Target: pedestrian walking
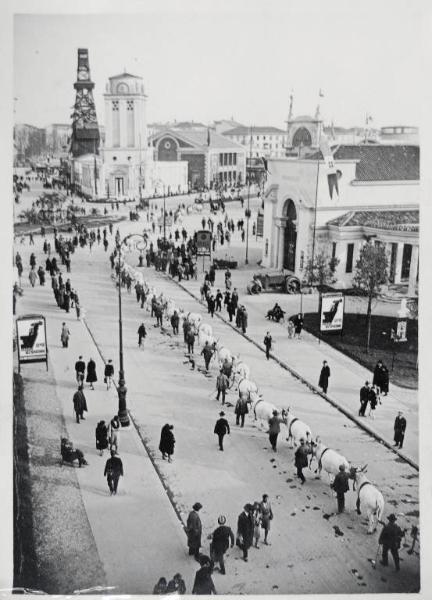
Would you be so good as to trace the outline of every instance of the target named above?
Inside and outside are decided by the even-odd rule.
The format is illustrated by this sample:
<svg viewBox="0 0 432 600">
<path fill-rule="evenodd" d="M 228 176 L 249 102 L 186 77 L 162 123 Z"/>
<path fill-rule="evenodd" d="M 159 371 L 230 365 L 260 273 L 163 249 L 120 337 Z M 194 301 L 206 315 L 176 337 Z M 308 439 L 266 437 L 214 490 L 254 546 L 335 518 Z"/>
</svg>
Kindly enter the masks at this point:
<svg viewBox="0 0 432 600">
<path fill-rule="evenodd" d="M 179 329 L 179 316 L 177 310 L 175 310 L 174 313 L 171 318 L 171 325 L 173 330 L 173 334 L 176 335 L 178 335 Z"/>
<path fill-rule="evenodd" d="M 197 595 L 209 595 L 217 593 L 211 576 L 212 572 L 211 561 L 208 556 L 203 555 L 199 557 L 199 561 L 201 566 L 199 570 L 195 573 L 195 578 L 192 590 L 192 594 Z"/>
<path fill-rule="evenodd" d="M 90 385 L 90 389 L 94 390 L 94 386 L 93 385 L 97 380 L 96 367 L 96 363 L 94 362 L 92 358 L 91 357 L 89 361 L 87 364 L 87 369 L 86 382 L 91 384 Z"/>
<path fill-rule="evenodd" d="M 110 432 L 109 443 L 111 452 L 115 446 L 115 452 L 119 451 L 118 450 L 119 438 L 118 440 L 120 425 L 120 423 L 118 415 L 116 415 L 111 419 L 110 426 Z"/>
<path fill-rule="evenodd" d="M 108 428 L 104 420 L 98 422 L 95 432 L 96 444 L 96 449 L 99 450 L 100 456 L 102 456 L 104 450 L 108 448 Z"/>
<path fill-rule="evenodd" d="M 254 525 L 252 516 L 253 506 L 249 503 L 244 506 L 243 512 L 239 515 L 237 525 L 237 538 L 236 542 L 243 552 L 243 560 L 248 563 L 248 549 L 252 546 L 253 542 Z"/>
<path fill-rule="evenodd" d="M 85 362 L 81 359 L 84 358 L 80 355 L 78 359 L 75 364 L 76 378 L 77 383 L 82 385 L 84 381 L 85 369 Z"/>
<path fill-rule="evenodd" d="M 248 323 L 248 314 L 246 308 L 242 305 L 241 309 L 242 308 L 240 320 L 240 324 L 243 334 L 245 334 L 247 329 Z"/>
<path fill-rule="evenodd" d="M 259 549 L 258 543 L 260 538 L 261 520 L 261 514 L 260 503 L 256 501 L 253 505 L 253 509 L 252 514 L 254 528 L 253 537 L 253 546 L 257 549 Z"/>
<path fill-rule="evenodd" d="M 270 357 L 270 351 L 272 347 L 272 337 L 268 331 L 267 332 L 263 342 L 266 350 L 266 357 L 268 361 Z"/>
<path fill-rule="evenodd" d="M 378 402 L 377 390 L 378 389 L 373 386 L 369 389 L 369 411 L 368 416 L 372 419 L 374 419 L 375 410 Z"/>
<path fill-rule="evenodd" d="M 403 447 L 404 437 L 407 423 L 402 411 L 398 411 L 398 415 L 395 419 L 394 426 L 394 439 L 395 443 L 394 446 L 401 448 Z"/>
<path fill-rule="evenodd" d="M 186 530 L 188 542 L 189 554 L 194 556 L 197 561 L 199 558 L 199 552 L 201 545 L 202 526 L 200 518 L 198 512 L 203 507 L 201 503 L 198 502 L 193 505 L 192 510 L 189 514 L 187 519 Z"/>
<path fill-rule="evenodd" d="M 366 381 L 364 386 L 360 389 L 360 407 L 358 415 L 363 417 L 365 416 L 365 412 L 369 401 L 369 385 L 370 385 L 368 381 Z"/>
<path fill-rule="evenodd" d="M 339 473 L 335 477 L 333 482 L 330 487 L 336 492 L 337 500 L 338 513 L 344 512 L 345 506 L 345 494 L 349 489 L 349 477 L 345 470 L 345 465 L 341 464 L 339 467 Z"/>
<path fill-rule="evenodd" d="M 223 369 L 221 368 L 216 380 L 216 384 L 217 394 L 216 399 L 218 402 L 221 394 L 222 394 L 222 405 L 226 404 L 225 403 L 226 391 L 229 386 L 229 380 Z"/>
<path fill-rule="evenodd" d="M 174 452 L 175 439 L 172 431 L 174 426 L 166 423 L 162 428 L 160 438 L 159 449 L 162 454 L 162 459 L 165 460 L 168 455 L 168 462 L 171 463 L 172 461 L 172 456 Z"/>
<path fill-rule="evenodd" d="M 307 455 L 309 452 L 305 444 L 305 441 L 302 437 L 300 440 L 300 445 L 295 452 L 295 465 L 297 469 L 297 476 L 301 479 L 301 483 L 304 484 L 305 482 L 305 478 L 303 474 L 303 470 L 308 464 Z"/>
<path fill-rule="evenodd" d="M 213 349 L 210 345 L 208 341 L 206 341 L 204 347 L 201 352 L 201 356 L 202 354 L 204 356 L 205 366 L 206 371 L 208 372 L 211 359 L 213 356 Z"/>
<path fill-rule="evenodd" d="M 241 427 L 244 427 L 245 415 L 249 412 L 246 399 L 242 397 L 239 397 L 236 404 L 235 408 L 236 420 L 236 425 L 240 425 L 241 423 Z"/>
<path fill-rule="evenodd" d="M 61 338 L 62 346 L 67 349 L 70 336 L 70 332 L 65 322 L 62 323 Z"/>
<path fill-rule="evenodd" d="M 114 367 L 110 358 L 105 366 L 104 375 L 104 382 L 105 382 L 107 386 L 107 390 L 109 390 L 111 386 L 114 373 Z"/>
<path fill-rule="evenodd" d="M 186 594 L 186 586 L 181 574 L 177 572 L 173 577 L 168 583 L 166 590 L 166 594 L 177 594 L 182 595 Z"/>
<path fill-rule="evenodd" d="M 220 418 L 216 422 L 214 429 L 214 434 L 218 435 L 219 446 L 219 450 L 222 451 L 224 450 L 223 445 L 223 439 L 226 434 L 230 435 L 230 429 L 228 421 L 225 418 L 225 414 L 222 410 L 219 414 Z"/>
<path fill-rule="evenodd" d="M 216 306 L 215 307 L 216 312 L 221 312 L 222 308 L 222 302 L 223 296 L 219 288 L 217 291 L 215 299 Z"/>
<path fill-rule="evenodd" d="M 85 395 L 84 394 L 82 385 L 78 385 L 78 390 L 74 393 L 73 402 L 74 410 L 76 418 L 76 422 L 79 424 L 80 420 L 85 420 L 84 413 L 88 411 Z"/>
<path fill-rule="evenodd" d="M 294 317 L 294 337 L 297 336 L 297 339 L 301 340 L 301 334 L 303 327 L 304 321 L 302 313 L 298 313 L 296 317 Z"/>
<path fill-rule="evenodd" d="M 383 364 L 382 360 L 378 360 L 374 370 L 374 374 L 372 384 L 378 387 L 380 392 L 381 393 L 386 396 L 389 390 L 389 372 L 387 367 Z"/>
<path fill-rule="evenodd" d="M 224 555 L 230 546 L 233 548 L 235 539 L 232 529 L 226 525 L 226 518 L 223 514 L 218 517 L 218 526 L 214 531 L 212 535 L 212 540 L 210 548 L 210 556 L 213 563 L 219 563 L 219 570 L 221 574 L 225 575 L 226 573 L 224 559 Z"/>
<path fill-rule="evenodd" d="M 37 272 L 38 278 L 39 276 L 40 285 L 43 286 L 45 285 L 45 271 L 42 266 L 43 265 L 40 265 Z"/>
<path fill-rule="evenodd" d="M 381 564 L 384 566 L 388 566 L 388 552 L 391 552 L 395 565 L 395 571 L 400 571 L 400 562 L 398 550 L 399 550 L 404 533 L 399 526 L 395 524 L 397 519 L 395 514 L 391 513 L 387 518 L 389 522 L 388 524 L 384 525 L 379 537 L 379 544 L 382 544 L 382 557 Z"/>
<path fill-rule="evenodd" d="M 143 341 L 145 338 L 147 334 L 144 324 L 142 322 L 138 329 L 137 334 L 138 332 L 138 346 L 141 347 L 143 346 Z"/>
<path fill-rule="evenodd" d="M 111 495 L 116 495 L 120 476 L 124 476 L 123 464 L 120 457 L 116 456 L 116 452 L 113 450 L 111 450 L 111 456 L 106 462 L 104 472 L 104 476 L 106 476 L 109 489 Z"/>
<path fill-rule="evenodd" d="M 261 526 L 264 530 L 264 544 L 269 546 L 268 538 L 268 534 L 270 530 L 270 523 L 273 519 L 273 514 L 271 504 L 269 500 L 268 494 L 263 494 L 261 504 L 260 502 L 261 516 Z"/>
<path fill-rule="evenodd" d="M 328 386 L 330 375 L 330 369 L 326 360 L 324 360 L 319 379 L 319 383 L 318 384 L 325 394 L 327 393 Z"/>
<path fill-rule="evenodd" d="M 278 416 L 278 410 L 273 410 L 272 414 L 273 416 L 268 419 L 269 431 L 269 440 L 272 448 L 274 452 L 277 452 L 277 439 L 280 432 L 280 424 L 285 420 Z"/>
</svg>

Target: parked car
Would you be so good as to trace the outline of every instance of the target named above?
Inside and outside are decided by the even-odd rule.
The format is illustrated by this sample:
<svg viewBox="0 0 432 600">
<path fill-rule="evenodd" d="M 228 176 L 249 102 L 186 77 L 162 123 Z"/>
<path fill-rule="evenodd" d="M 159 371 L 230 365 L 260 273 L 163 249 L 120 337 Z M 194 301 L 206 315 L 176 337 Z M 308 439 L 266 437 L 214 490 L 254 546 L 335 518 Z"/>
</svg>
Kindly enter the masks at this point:
<svg viewBox="0 0 432 600">
<path fill-rule="evenodd" d="M 253 281 L 247 286 L 252 288 L 254 282 L 258 281 L 262 287 L 262 291 L 272 291 L 277 290 L 292 294 L 299 293 L 301 288 L 301 282 L 294 274 L 280 271 L 262 271 L 264 272 L 257 273 L 253 275 Z M 260 293 L 255 291 L 254 293 Z"/>
</svg>

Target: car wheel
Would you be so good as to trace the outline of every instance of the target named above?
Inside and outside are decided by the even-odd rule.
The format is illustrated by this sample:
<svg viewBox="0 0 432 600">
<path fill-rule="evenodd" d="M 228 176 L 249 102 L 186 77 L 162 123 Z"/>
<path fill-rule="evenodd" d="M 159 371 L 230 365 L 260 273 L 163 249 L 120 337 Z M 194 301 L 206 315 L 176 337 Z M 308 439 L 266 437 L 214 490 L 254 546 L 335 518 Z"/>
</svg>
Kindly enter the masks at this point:
<svg viewBox="0 0 432 600">
<path fill-rule="evenodd" d="M 300 283 L 298 279 L 294 277 L 287 277 L 285 280 L 285 291 L 289 294 L 296 294 L 300 292 Z"/>
</svg>

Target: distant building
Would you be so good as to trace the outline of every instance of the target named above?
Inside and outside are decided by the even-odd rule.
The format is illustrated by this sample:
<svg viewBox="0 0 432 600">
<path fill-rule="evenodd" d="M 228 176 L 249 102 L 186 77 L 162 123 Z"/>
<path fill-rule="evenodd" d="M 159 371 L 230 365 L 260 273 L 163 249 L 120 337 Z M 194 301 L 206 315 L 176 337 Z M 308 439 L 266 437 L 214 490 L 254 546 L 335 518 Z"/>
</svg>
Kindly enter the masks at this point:
<svg viewBox="0 0 432 600">
<path fill-rule="evenodd" d="M 60 124 L 56 123 L 47 126 L 45 129 L 46 137 L 46 152 L 53 156 L 57 157 L 68 153 L 70 146 L 70 140 L 72 132 L 72 128 L 70 124 Z"/>
<path fill-rule="evenodd" d="M 32 159 L 36 159 L 46 153 L 46 134 L 44 129 L 27 124 L 16 124 L 13 131 L 14 143 L 14 166 L 23 165 Z"/>
<path fill-rule="evenodd" d="M 236 143 L 242 145 L 246 152 L 248 157 L 259 158 L 263 157 L 268 158 L 280 158 L 285 156 L 286 132 L 278 128 L 270 126 L 257 126 L 251 127 L 243 126 L 239 126 L 223 132 L 223 136 Z"/>
<path fill-rule="evenodd" d="M 205 186 L 211 187 L 217 182 L 231 185 L 245 181 L 246 155 L 244 148 L 240 145 L 208 129 L 193 128 L 195 129 L 167 129 L 152 136 L 151 141 L 154 151 L 154 161 L 188 161 L 188 182 L 190 189 L 200 189 Z"/>
<path fill-rule="evenodd" d="M 381 128 L 380 133 L 380 139 L 382 143 L 387 143 L 414 144 L 419 144 L 419 131 L 418 127 L 410 126 L 399 125 L 397 126 L 386 126 Z"/>
<path fill-rule="evenodd" d="M 231 120 L 227 120 L 221 119 L 223 120 L 218 120 L 213 123 L 212 129 L 214 129 L 216 133 L 220 134 L 224 134 L 228 131 L 238 127 L 243 127 L 243 124 L 237 122 L 232 119 Z"/>
<path fill-rule="evenodd" d="M 368 144 L 364 145 L 339 145 L 332 156 L 335 170 L 329 171 L 320 151 L 300 159 L 270 159 L 268 180 L 264 203 L 264 247 L 262 261 L 263 266 L 293 272 L 302 280 L 307 261 L 311 256 L 315 236 L 315 256 L 322 251 L 330 258 L 340 259 L 335 272 L 336 287 L 347 288 L 352 287 L 352 278 L 362 245 L 369 239 L 386 247 L 390 266 L 390 282 L 397 285 L 406 284 L 406 294 L 414 296 L 418 275 L 419 229 L 419 147 L 412 145 L 395 145 Z"/>
</svg>

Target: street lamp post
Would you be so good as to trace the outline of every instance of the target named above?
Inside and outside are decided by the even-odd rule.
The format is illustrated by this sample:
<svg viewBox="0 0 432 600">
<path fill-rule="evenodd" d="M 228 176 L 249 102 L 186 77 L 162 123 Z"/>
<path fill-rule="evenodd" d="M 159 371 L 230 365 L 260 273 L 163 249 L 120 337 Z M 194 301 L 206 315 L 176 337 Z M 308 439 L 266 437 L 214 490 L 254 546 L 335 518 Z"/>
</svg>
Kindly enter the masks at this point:
<svg viewBox="0 0 432 600">
<path fill-rule="evenodd" d="M 116 237 L 117 248 L 119 256 L 118 263 L 118 295 L 119 317 L 119 378 L 117 391 L 118 395 L 118 416 L 122 427 L 127 427 L 130 423 L 127 407 L 126 399 L 127 389 L 125 379 L 124 366 L 123 343 L 122 316 L 121 278 L 122 265 L 121 256 L 121 247 L 126 241 L 132 237 L 140 237 L 144 242 L 144 249 L 147 243 L 146 238 L 140 234 L 136 233 L 134 234 L 130 234 L 120 241 L 120 236 Z"/>
</svg>

